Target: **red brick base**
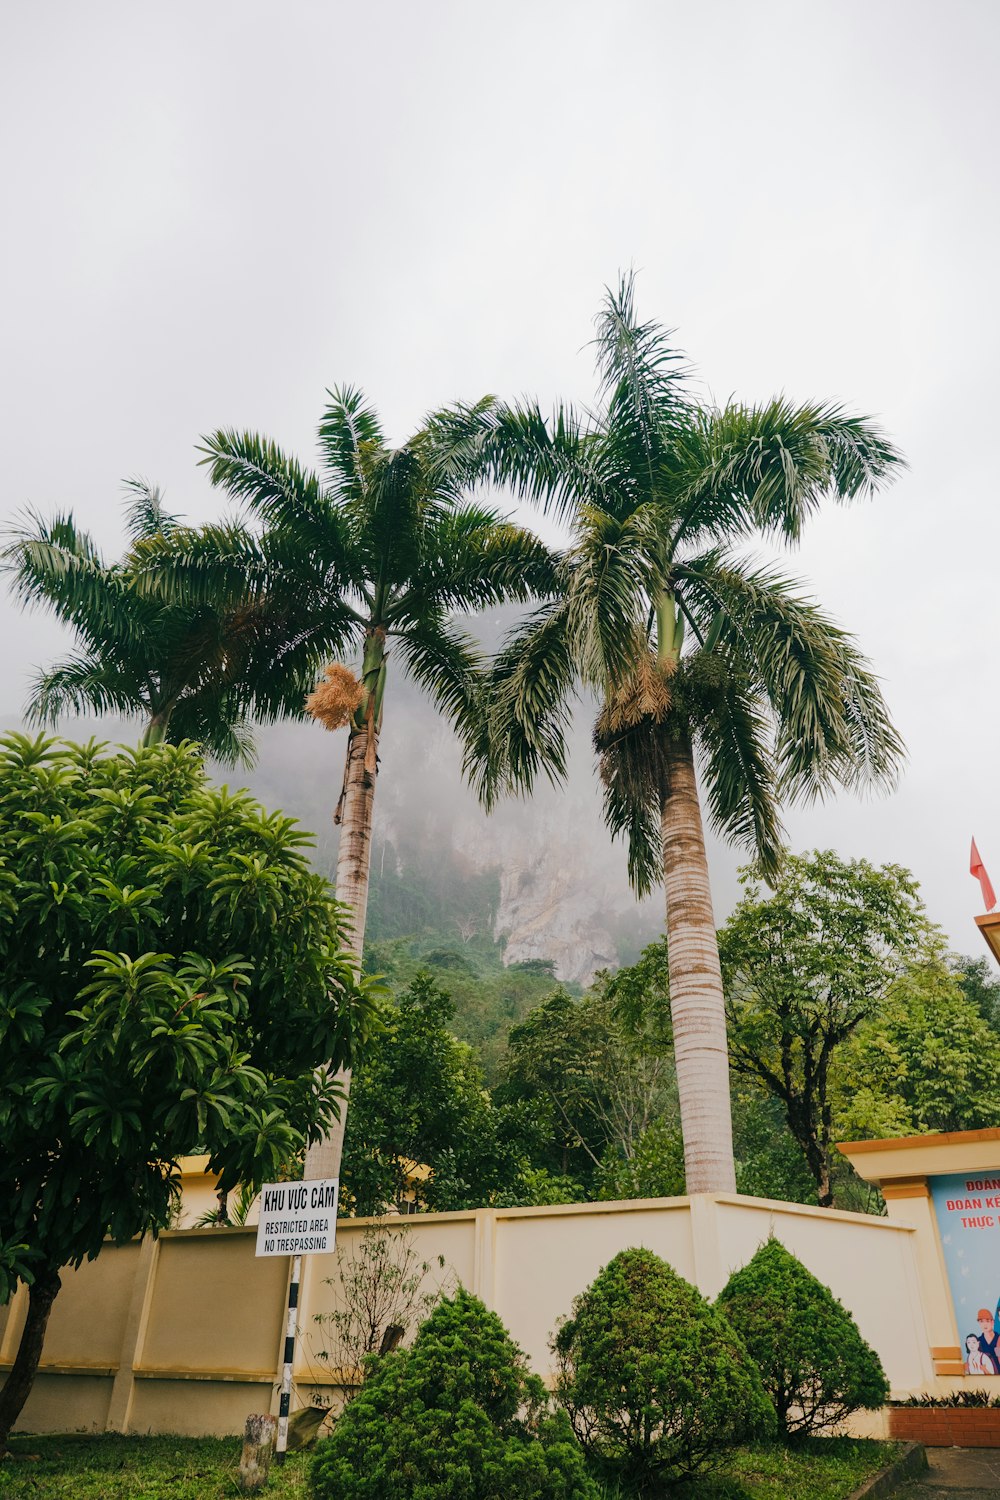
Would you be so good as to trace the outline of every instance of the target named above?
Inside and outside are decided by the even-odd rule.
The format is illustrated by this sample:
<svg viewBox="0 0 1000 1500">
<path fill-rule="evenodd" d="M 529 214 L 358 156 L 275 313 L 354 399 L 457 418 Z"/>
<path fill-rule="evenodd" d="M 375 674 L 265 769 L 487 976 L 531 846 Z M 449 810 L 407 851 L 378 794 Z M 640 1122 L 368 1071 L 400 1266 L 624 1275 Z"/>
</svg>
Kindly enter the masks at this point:
<svg viewBox="0 0 1000 1500">
<path fill-rule="evenodd" d="M 927 1446 L 951 1446 L 1000 1448 L 1000 1408 L 914 1407 L 891 1407 L 889 1414 L 890 1438 L 920 1442 Z"/>
</svg>

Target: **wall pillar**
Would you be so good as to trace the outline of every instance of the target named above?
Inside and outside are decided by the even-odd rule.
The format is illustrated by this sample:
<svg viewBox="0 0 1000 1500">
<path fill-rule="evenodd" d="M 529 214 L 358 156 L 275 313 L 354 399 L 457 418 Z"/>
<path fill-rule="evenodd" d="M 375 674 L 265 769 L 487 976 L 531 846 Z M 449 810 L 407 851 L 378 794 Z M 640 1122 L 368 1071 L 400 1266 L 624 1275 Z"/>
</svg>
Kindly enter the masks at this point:
<svg viewBox="0 0 1000 1500">
<path fill-rule="evenodd" d="M 496 1211 L 492 1209 L 479 1209 L 475 1215 L 475 1239 L 473 1281 L 472 1292 L 490 1309 L 495 1308 L 496 1236 Z"/>
<path fill-rule="evenodd" d="M 28 1287 L 23 1283 L 19 1283 L 8 1304 L 7 1315 L 0 1339 L 0 1364 L 11 1364 L 15 1359 L 23 1328 L 28 1304 Z"/>
<path fill-rule="evenodd" d="M 718 1202 L 713 1194 L 696 1194 L 689 1197 L 690 1226 L 696 1286 L 703 1296 L 714 1301 L 725 1284 L 728 1276 L 721 1259 L 718 1217 Z"/>
<path fill-rule="evenodd" d="M 920 1286 L 920 1297 L 927 1329 L 934 1374 L 946 1377 L 964 1376 L 965 1366 L 948 1283 L 947 1272 L 926 1176 L 908 1179 L 883 1181 L 881 1187 L 889 1218 L 910 1225 L 916 1232 L 915 1256 Z"/>
<path fill-rule="evenodd" d="M 124 1434 L 129 1431 L 135 1387 L 134 1370 L 140 1365 L 155 1285 L 160 1240 L 148 1233 L 141 1243 L 129 1307 L 118 1368 L 114 1378 L 105 1430 Z"/>
</svg>

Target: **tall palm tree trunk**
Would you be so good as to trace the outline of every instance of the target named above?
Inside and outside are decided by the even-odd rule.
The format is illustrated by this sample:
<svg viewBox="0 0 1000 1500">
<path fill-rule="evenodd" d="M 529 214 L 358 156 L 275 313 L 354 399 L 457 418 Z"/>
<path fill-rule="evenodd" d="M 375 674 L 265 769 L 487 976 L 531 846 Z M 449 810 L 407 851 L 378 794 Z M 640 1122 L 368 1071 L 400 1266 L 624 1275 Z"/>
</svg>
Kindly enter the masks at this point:
<svg viewBox="0 0 1000 1500">
<path fill-rule="evenodd" d="M 165 741 L 169 727 L 169 723 L 173 705 L 171 704 L 165 708 L 154 712 L 151 717 L 140 743 L 144 747 L 155 745 Z"/>
<path fill-rule="evenodd" d="M 697 784 L 691 743 L 686 734 L 671 742 L 668 751 L 668 788 L 661 808 L 670 995 L 687 1188 L 688 1193 L 735 1192 L 728 1053 L 722 980 Z"/>
<path fill-rule="evenodd" d="M 337 815 L 341 828 L 336 871 L 336 900 L 348 909 L 350 926 L 343 934 L 343 948 L 353 956 L 356 971 L 361 972 L 369 883 L 373 817 L 377 765 L 378 728 L 373 713 L 368 715 L 363 729 L 352 726 L 348 743 L 343 792 Z M 306 1154 L 304 1174 L 306 1178 L 334 1178 L 340 1174 L 351 1080 L 350 1069 L 339 1070 L 337 1079 L 344 1092 L 339 1115 L 329 1136 L 309 1148 Z"/>
</svg>

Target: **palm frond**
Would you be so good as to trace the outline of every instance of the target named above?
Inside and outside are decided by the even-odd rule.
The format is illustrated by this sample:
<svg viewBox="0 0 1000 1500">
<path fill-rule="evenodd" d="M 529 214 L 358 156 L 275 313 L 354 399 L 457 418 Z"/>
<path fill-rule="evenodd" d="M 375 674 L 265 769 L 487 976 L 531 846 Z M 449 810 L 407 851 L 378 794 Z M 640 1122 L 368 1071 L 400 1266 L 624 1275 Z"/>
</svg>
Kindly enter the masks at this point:
<svg viewBox="0 0 1000 1500">
<path fill-rule="evenodd" d="M 474 610 L 554 594 L 562 578 L 561 561 L 534 534 L 508 521 L 489 508 L 468 504 L 429 517 L 419 536 L 421 556 L 415 582 L 400 594 L 386 615 L 389 622 L 431 609 Z"/>
<path fill-rule="evenodd" d="M 605 821 L 613 838 L 625 838 L 627 846 L 628 877 L 639 897 L 647 895 L 663 878 L 663 854 L 660 809 L 667 773 L 667 727 L 648 718 L 627 728 L 610 729 L 606 708 L 595 723 L 594 745 L 599 757 L 598 766 L 603 794 Z"/>
<path fill-rule="evenodd" d="M 600 471 L 597 437 L 571 407 L 559 404 L 548 422 L 535 402 L 504 403 L 488 398 L 474 405 L 457 405 L 434 413 L 427 421 L 438 451 L 448 453 L 452 462 L 457 463 L 467 484 L 488 483 L 507 487 L 519 498 L 539 503 L 544 510 L 564 518 L 583 500 L 609 509 L 615 501 Z"/>
<path fill-rule="evenodd" d="M 205 692 L 184 697 L 177 704 L 172 713 L 169 728 L 169 738 L 174 744 L 187 739 L 200 744 L 206 753 L 224 765 L 253 769 L 257 759 L 252 729 L 241 711 L 239 701 L 218 693 L 211 682 Z"/>
<path fill-rule="evenodd" d="M 429 696 L 466 745 L 482 744 L 484 701 L 482 691 L 484 661 L 473 639 L 457 630 L 441 615 L 418 624 L 412 624 L 402 633 L 393 637 L 408 674 Z"/>
<path fill-rule="evenodd" d="M 617 289 L 606 288 L 603 307 L 595 319 L 599 387 L 605 406 L 601 427 L 617 446 L 629 449 L 627 467 L 633 482 L 640 481 L 644 500 L 656 494 L 658 471 L 665 439 L 679 423 L 687 422 L 689 404 L 684 393 L 685 367 L 683 358 L 671 344 L 672 332 L 653 322 L 640 323 L 635 311 L 635 273 L 622 273 Z"/>
<path fill-rule="evenodd" d="M 705 623 L 721 612 L 717 649 L 765 693 L 775 719 L 779 794 L 795 799 L 816 797 L 833 787 L 893 786 L 906 751 L 890 717 L 880 686 L 852 637 L 798 592 L 798 586 L 775 569 L 737 566 L 716 549 L 678 569 L 678 587 L 691 611 Z"/>
<path fill-rule="evenodd" d="M 35 675 L 25 713 L 28 721 L 42 725 L 54 725 L 63 715 L 116 714 L 128 718 L 148 715 L 148 704 L 141 687 L 112 660 L 80 652 Z"/>
<path fill-rule="evenodd" d="M 364 495 L 349 507 L 358 540 L 358 550 L 366 561 L 368 573 L 375 584 L 388 588 L 406 583 L 418 570 L 420 554 L 420 533 L 422 525 L 443 510 L 440 500 L 427 485 L 419 445 L 407 445 L 398 449 L 385 449 L 371 458 Z"/>
<path fill-rule="evenodd" d="M 903 461 L 881 431 L 866 419 L 847 415 L 838 407 L 809 404 L 797 407 L 782 397 L 755 408 L 733 403 L 720 411 L 703 410 L 682 446 L 688 477 L 683 486 L 682 523 L 676 540 L 691 542 L 708 532 L 715 538 L 735 538 L 754 530 L 798 541 L 805 523 L 825 499 L 847 500 L 872 493 Z"/>
<path fill-rule="evenodd" d="M 501 796 L 514 792 L 529 795 L 540 771 L 555 785 L 566 775 L 566 737 L 576 674 L 569 638 L 568 605 L 564 598 L 540 606 L 511 632 L 494 661 L 484 690 L 485 714 L 479 740 L 467 740 L 466 774 L 484 805 L 490 810 Z"/>
<path fill-rule="evenodd" d="M 197 529 L 178 527 L 167 533 L 152 534 L 137 541 L 130 556 L 136 589 L 140 595 L 166 607 L 212 605 L 222 608 L 265 596 L 273 585 L 274 570 L 266 555 L 261 540 L 238 522 L 208 524 Z"/>
<path fill-rule="evenodd" d="M 779 868 L 785 841 L 779 815 L 775 765 L 771 750 L 772 724 L 753 694 L 738 675 L 727 671 L 712 694 L 697 727 L 697 736 L 703 759 L 703 776 L 712 827 L 726 840 L 750 852 L 766 879 L 773 877 Z"/>
<path fill-rule="evenodd" d="M 295 459 L 285 455 L 277 444 L 258 435 L 229 429 L 217 431 L 203 438 L 199 451 L 205 455 L 199 462 L 208 467 L 211 483 L 248 506 L 269 525 L 309 529 L 311 533 L 321 535 L 329 528 L 336 530 L 336 517 L 329 498 L 322 490 L 316 474 L 301 467 Z"/>
<path fill-rule="evenodd" d="M 593 507 L 580 507 L 576 542 L 569 555 L 568 621 L 575 663 L 585 682 L 602 693 L 630 675 L 637 653 L 645 648 L 650 601 L 661 582 L 657 572 L 658 510 L 653 504 L 638 508 L 623 521 Z"/>
<path fill-rule="evenodd" d="M 357 500 L 363 495 L 366 483 L 366 470 L 371 457 L 385 447 L 385 440 L 377 414 L 357 387 L 343 386 L 328 391 L 329 401 L 324 410 L 319 427 L 320 446 L 327 463 L 327 478 L 336 492 L 346 498 Z"/>
<path fill-rule="evenodd" d="M 125 568 L 104 564 L 90 536 L 78 528 L 70 515 L 57 515 L 48 522 L 30 511 L 21 522 L 7 529 L 0 557 L 0 566 L 9 574 L 14 595 L 24 607 L 44 607 L 76 631 L 88 645 L 97 649 L 104 640 L 137 642 L 150 626 L 150 612 L 132 592 Z"/>
<path fill-rule="evenodd" d="M 166 511 L 161 490 L 141 477 L 135 477 L 124 482 L 126 494 L 125 530 L 134 543 L 160 535 L 168 535 L 180 525 L 178 518 Z"/>
</svg>

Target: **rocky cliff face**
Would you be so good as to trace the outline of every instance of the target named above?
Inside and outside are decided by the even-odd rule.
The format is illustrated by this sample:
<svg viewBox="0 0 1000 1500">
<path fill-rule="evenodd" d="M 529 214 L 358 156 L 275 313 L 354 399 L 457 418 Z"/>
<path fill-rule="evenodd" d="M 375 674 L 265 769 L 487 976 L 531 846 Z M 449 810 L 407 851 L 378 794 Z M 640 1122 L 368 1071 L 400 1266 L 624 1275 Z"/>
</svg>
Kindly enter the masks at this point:
<svg viewBox="0 0 1000 1500">
<path fill-rule="evenodd" d="M 500 878 L 500 894 L 494 920 L 494 937 L 504 942 L 504 962 L 508 964 L 536 959 L 553 961 L 557 980 L 587 985 L 599 969 L 618 967 L 623 960 L 622 945 L 632 950 L 656 937 L 658 908 L 654 902 L 638 907 L 625 879 L 623 850 L 613 847 L 600 823 L 592 787 L 586 783 L 557 792 L 539 791 L 529 805 L 516 804 L 487 819 L 479 813 L 453 829 L 454 846 L 480 869 L 496 868 Z"/>
<path fill-rule="evenodd" d="M 616 968 L 620 962 L 619 944 L 603 920 L 603 913 L 595 907 L 593 890 L 580 891 L 578 870 L 564 857 L 554 857 L 551 848 L 531 862 L 521 860 L 500 869 L 501 894 L 493 935 L 505 940 L 504 960 L 507 964 L 535 959 L 553 960 L 557 979 L 586 986 L 599 968 Z"/>
<path fill-rule="evenodd" d="M 629 960 L 662 929 L 660 901 L 637 904 L 627 882 L 624 850 L 606 834 L 586 735 L 572 761 L 569 785 L 556 789 L 542 783 L 529 802 L 511 800 L 487 816 L 462 781 L 460 747 L 424 703 L 394 704 L 382 742 L 375 824 L 373 879 L 378 879 L 379 848 L 405 849 L 411 870 L 433 870 L 436 862 L 456 856 L 467 869 L 499 872 L 499 899 L 494 913 L 493 934 L 504 941 L 506 964 L 536 959 L 553 961 L 558 980 L 586 985 L 597 971 Z M 260 769 L 248 779 L 256 794 L 269 806 L 280 806 L 317 832 L 317 863 L 332 875 L 337 838 L 330 819 L 340 787 L 344 739 L 311 726 L 277 725 L 261 732 Z"/>
</svg>

